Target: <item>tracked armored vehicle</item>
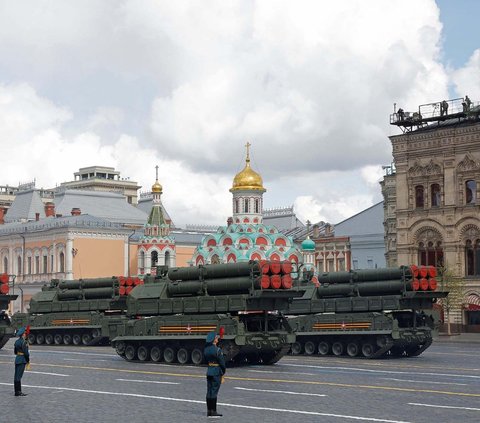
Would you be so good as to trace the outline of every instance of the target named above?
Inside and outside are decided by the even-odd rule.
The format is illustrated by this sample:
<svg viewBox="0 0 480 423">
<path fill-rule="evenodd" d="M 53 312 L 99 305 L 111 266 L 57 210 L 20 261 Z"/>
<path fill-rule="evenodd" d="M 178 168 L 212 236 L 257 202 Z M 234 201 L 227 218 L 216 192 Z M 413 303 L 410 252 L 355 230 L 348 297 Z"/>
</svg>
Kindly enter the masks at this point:
<svg viewBox="0 0 480 423">
<path fill-rule="evenodd" d="M 306 289 L 302 298 L 294 299 L 285 312 L 297 336 L 296 342 L 292 345 L 291 354 L 350 356 L 363 356 L 367 358 L 377 358 L 391 356 L 418 356 L 432 344 L 432 334 L 435 329 L 432 308 L 438 299 L 446 297 L 447 293 L 437 291 L 436 269 L 432 267 L 403 267 L 397 268 L 379 269 L 324 273 L 313 284 L 311 279 L 301 282 L 300 286 Z"/>
<path fill-rule="evenodd" d="M 30 325 L 30 333 L 28 339 L 30 344 L 65 345 L 96 345 L 109 342 L 108 337 L 102 335 L 101 329 L 104 319 L 121 319 L 126 309 L 126 294 L 138 279 L 118 277 L 71 280 L 52 280 L 49 285 L 42 286 L 42 291 L 32 297 L 28 313 L 16 313 L 12 318 L 15 328 Z"/>
<path fill-rule="evenodd" d="M 16 295 L 9 295 L 9 291 L 10 289 L 9 285 L 11 281 L 8 274 L 1 274 L 0 277 L 0 350 L 14 334 L 15 330 L 12 325 L 11 320 L 7 312 L 8 308 L 10 302 L 16 300 L 18 296 Z"/>
<path fill-rule="evenodd" d="M 277 285 L 278 281 L 267 274 L 269 263 L 263 263 L 263 269 L 259 262 L 253 261 L 245 263 L 220 264 L 181 268 L 159 268 L 157 276 L 146 277 L 144 285 L 136 287 L 129 295 L 127 301 L 127 314 L 132 319 L 125 323 L 106 322 L 105 332 L 110 336 L 112 345 L 120 356 L 128 360 L 148 361 L 200 365 L 203 361 L 203 351 L 206 335 L 213 330 L 221 334 L 220 345 L 227 361 L 234 364 L 247 363 L 273 364 L 287 353 L 295 337 L 287 321 L 278 310 L 285 309 L 293 297 L 302 295 L 300 290 L 291 289 L 291 282 Z M 274 285 L 279 288 L 272 288 L 272 278 Z"/>
</svg>

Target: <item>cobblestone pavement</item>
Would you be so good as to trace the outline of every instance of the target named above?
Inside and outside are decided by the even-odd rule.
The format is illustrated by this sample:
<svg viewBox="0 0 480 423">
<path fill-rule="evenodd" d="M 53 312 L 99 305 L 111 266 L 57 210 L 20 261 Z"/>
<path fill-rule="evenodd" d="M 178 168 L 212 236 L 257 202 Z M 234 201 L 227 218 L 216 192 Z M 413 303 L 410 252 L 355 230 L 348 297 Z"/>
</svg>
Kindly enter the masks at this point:
<svg viewBox="0 0 480 423">
<path fill-rule="evenodd" d="M 450 341 L 436 343 L 419 357 L 413 358 L 374 360 L 331 357 L 285 357 L 274 366 L 252 366 L 229 369 L 226 382 L 221 388 L 218 408 L 229 422 L 295 423 L 312 422 L 433 422 L 437 423 L 460 422 L 480 422 L 480 369 L 478 358 L 478 345 Z M 128 362 L 118 357 L 110 347 L 71 347 L 31 346 L 32 369 L 24 374 L 23 385 L 27 397 L 13 397 L 13 340 L 0 351 L 0 423 L 29 422 L 116 422 L 207 422 L 205 401 L 205 369 L 201 367 Z"/>
</svg>

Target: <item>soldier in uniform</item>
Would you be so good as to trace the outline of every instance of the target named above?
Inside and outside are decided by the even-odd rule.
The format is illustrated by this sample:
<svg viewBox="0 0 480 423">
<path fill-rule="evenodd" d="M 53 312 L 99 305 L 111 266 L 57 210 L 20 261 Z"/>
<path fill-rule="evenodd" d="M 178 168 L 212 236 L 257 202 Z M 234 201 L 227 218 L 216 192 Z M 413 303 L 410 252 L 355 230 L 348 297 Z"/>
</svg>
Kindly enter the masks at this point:
<svg viewBox="0 0 480 423">
<path fill-rule="evenodd" d="M 21 384 L 21 380 L 26 366 L 29 365 L 29 351 L 28 344 L 27 340 L 28 332 L 27 328 L 23 327 L 18 330 L 16 335 L 19 337 L 16 341 L 14 345 L 15 363 L 15 369 L 14 384 L 15 396 L 26 396 L 27 394 L 22 393 Z"/>
<path fill-rule="evenodd" d="M 207 373 L 207 392 L 206 396 L 207 410 L 207 417 L 221 417 L 222 414 L 217 413 L 217 397 L 223 378 L 223 376 L 226 372 L 225 360 L 222 351 L 217 345 L 220 336 L 215 332 L 211 332 L 207 335 L 206 344 L 204 351 L 204 357 L 208 364 Z"/>
</svg>

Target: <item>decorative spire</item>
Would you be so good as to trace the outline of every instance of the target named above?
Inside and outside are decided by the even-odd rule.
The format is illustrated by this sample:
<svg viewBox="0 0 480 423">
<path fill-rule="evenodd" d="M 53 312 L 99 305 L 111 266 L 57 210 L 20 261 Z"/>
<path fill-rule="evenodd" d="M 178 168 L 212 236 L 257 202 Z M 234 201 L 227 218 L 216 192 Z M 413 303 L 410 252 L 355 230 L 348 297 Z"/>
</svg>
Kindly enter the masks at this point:
<svg viewBox="0 0 480 423">
<path fill-rule="evenodd" d="M 155 166 L 156 172 L 156 180 L 154 184 L 153 186 L 152 184 L 152 193 L 162 193 L 162 185 L 159 183 L 158 178 L 158 172 L 159 166 L 157 165 Z"/>
</svg>

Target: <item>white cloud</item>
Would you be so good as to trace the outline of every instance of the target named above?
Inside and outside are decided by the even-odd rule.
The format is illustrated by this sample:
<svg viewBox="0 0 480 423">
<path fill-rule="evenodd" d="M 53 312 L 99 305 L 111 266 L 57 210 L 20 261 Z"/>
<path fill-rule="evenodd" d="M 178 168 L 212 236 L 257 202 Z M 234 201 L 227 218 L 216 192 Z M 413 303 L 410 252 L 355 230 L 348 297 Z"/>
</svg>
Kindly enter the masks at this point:
<svg viewBox="0 0 480 423">
<path fill-rule="evenodd" d="M 0 182 L 13 184 L 36 177 L 40 187 L 69 180 L 79 167 L 100 164 L 113 166 L 146 188 L 153 182 L 154 166 L 159 163 L 165 203 L 175 222 L 223 223 L 231 212 L 229 187 L 233 177 L 243 166 L 244 143 L 251 140 L 253 165 L 264 177 L 266 203 L 273 206 L 295 205 L 301 219 L 324 220 L 336 223 L 381 199 L 378 183 L 382 165 L 392 162 L 389 134 L 396 132 L 387 123 L 394 104 L 412 111 L 420 104 L 447 98 L 449 75 L 440 62 L 442 24 L 434 0 L 388 1 L 383 0 L 322 2 L 265 0 L 247 2 L 239 0 L 154 2 L 145 0 L 61 2 L 39 0 L 0 3 L 0 148 L 12 158 L 0 171 Z M 480 98 L 478 50 L 464 69 L 459 70 L 452 76 L 458 91 Z"/>
</svg>

